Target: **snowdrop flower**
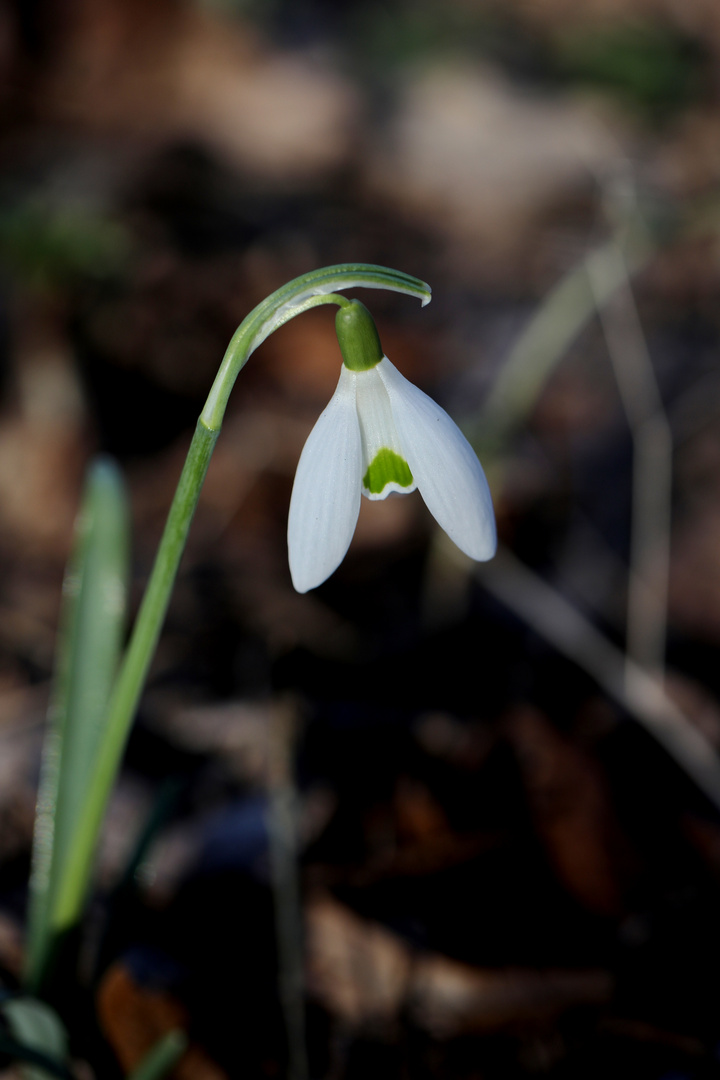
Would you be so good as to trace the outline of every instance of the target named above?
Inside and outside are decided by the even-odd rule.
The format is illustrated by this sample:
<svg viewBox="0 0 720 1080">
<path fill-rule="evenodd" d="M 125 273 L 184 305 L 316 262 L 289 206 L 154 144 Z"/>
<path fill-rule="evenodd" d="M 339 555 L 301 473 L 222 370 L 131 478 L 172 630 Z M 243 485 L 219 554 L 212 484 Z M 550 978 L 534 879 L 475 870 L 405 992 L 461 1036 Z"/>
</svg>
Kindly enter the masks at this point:
<svg viewBox="0 0 720 1080">
<path fill-rule="evenodd" d="M 359 301 L 350 301 L 338 310 L 336 326 L 344 362 L 335 393 L 314 427 L 302 451 L 295 478 L 289 511 L 288 540 L 290 570 L 295 589 L 302 593 L 319 585 L 333 573 L 347 553 L 358 519 L 361 493 L 370 499 L 383 499 L 392 493 L 409 493 L 417 488 L 433 516 L 458 547 L 474 560 L 489 560 L 496 551 L 496 532 L 492 501 L 485 476 L 475 452 L 446 412 L 400 373 L 384 355 L 371 315 Z"/>
</svg>

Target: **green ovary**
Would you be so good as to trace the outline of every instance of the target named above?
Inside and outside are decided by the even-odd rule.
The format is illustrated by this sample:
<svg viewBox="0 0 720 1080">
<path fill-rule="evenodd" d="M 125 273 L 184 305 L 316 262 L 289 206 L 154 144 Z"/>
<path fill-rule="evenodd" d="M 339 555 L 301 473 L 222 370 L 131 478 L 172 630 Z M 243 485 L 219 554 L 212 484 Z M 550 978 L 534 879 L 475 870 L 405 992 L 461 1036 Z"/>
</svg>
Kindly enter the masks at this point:
<svg viewBox="0 0 720 1080">
<path fill-rule="evenodd" d="M 388 448 L 381 448 L 370 464 L 363 479 L 363 487 L 372 494 L 380 494 L 389 483 L 394 483 L 403 488 L 411 487 L 413 483 L 413 477 L 407 462 L 394 451 Z"/>
</svg>

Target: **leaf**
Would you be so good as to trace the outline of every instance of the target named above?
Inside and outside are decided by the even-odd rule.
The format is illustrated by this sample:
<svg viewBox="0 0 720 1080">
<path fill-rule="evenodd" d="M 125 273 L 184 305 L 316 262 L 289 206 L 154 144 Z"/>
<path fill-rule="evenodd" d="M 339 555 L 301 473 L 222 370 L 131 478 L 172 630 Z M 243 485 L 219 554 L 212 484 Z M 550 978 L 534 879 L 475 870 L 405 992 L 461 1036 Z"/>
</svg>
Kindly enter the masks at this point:
<svg viewBox="0 0 720 1080">
<path fill-rule="evenodd" d="M 24 1050 L 37 1052 L 38 1058 L 45 1056 L 56 1065 L 52 1069 L 43 1067 L 41 1063 L 23 1064 L 22 1073 L 24 1080 L 47 1080 L 48 1076 L 64 1075 L 66 1071 L 62 1066 L 67 1057 L 68 1045 L 67 1033 L 57 1014 L 46 1003 L 30 998 L 11 998 L 3 1003 L 2 1010 L 9 1029 L 18 1045 L 14 1047 L 9 1043 L 4 1049 L 18 1057 L 25 1057 Z"/>
<path fill-rule="evenodd" d="M 178 1061 L 187 1048 L 189 1039 L 181 1029 L 173 1029 L 159 1040 L 135 1069 L 128 1075 L 128 1080 L 160 1080 L 168 1074 Z"/>
<path fill-rule="evenodd" d="M 185 1006 L 168 990 L 139 983 L 134 973 L 121 961 L 116 961 L 104 974 L 99 985 L 96 1003 L 100 1027 L 129 1080 L 153 1080 L 163 1075 L 160 1068 L 173 1069 L 173 1076 L 180 1080 L 228 1080 L 227 1073 L 198 1045 L 185 1040 L 183 1033 L 189 1021 Z"/>
<path fill-rule="evenodd" d="M 26 978 L 29 986 L 35 990 L 44 980 L 60 929 L 56 909 L 58 895 L 67 891 L 68 860 L 82 823 L 81 815 L 86 792 L 104 735 L 104 719 L 122 645 L 127 593 L 129 531 L 126 499 L 120 472 L 109 459 L 98 459 L 89 469 L 81 511 L 77 522 L 75 545 L 65 579 L 55 683 L 46 738 L 35 828 Z M 87 877 L 71 882 L 72 917 L 63 928 L 79 919 L 87 887 Z"/>
</svg>

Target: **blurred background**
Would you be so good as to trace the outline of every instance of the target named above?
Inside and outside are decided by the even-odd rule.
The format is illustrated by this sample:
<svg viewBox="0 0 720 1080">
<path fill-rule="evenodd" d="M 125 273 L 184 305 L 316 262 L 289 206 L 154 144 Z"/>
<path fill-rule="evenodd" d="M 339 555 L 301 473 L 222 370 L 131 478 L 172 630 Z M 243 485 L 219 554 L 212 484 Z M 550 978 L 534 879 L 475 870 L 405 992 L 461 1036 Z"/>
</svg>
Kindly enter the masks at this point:
<svg viewBox="0 0 720 1080">
<path fill-rule="evenodd" d="M 304 440 L 334 389 L 340 362 L 331 313 L 321 307 L 291 322 L 263 344 L 239 378 L 206 483 L 163 637 L 107 822 L 81 961 L 81 992 L 60 999 L 81 1076 L 121 1077 L 171 1027 L 187 1029 L 192 1045 L 174 1075 L 201 1080 L 241 1077 L 594 1078 L 613 1072 L 647 1078 L 711 1077 L 720 1074 L 720 414 L 720 7 L 712 0 L 72 0 L 7 1 L 0 8 L 0 962 L 8 988 L 20 972 L 33 815 L 62 584 L 84 472 L 96 453 L 113 455 L 125 472 L 133 514 L 133 604 L 140 598 L 197 416 L 230 336 L 255 303 L 299 273 L 344 260 L 386 264 L 429 281 L 435 294 L 429 309 L 396 294 L 358 293 L 374 312 L 386 352 L 403 373 L 440 401 L 473 440 L 491 480 L 502 547 L 496 560 L 478 568 L 439 536 L 419 496 L 364 502 L 350 554 L 326 585 L 301 597 L 291 587 L 284 534 L 293 475 Z"/>
</svg>

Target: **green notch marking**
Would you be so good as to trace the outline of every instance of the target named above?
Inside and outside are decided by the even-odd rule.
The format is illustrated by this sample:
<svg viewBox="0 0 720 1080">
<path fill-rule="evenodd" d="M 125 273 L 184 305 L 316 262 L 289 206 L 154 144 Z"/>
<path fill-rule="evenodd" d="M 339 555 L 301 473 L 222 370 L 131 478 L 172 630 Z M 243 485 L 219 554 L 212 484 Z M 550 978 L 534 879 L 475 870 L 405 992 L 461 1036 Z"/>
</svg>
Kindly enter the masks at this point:
<svg viewBox="0 0 720 1080">
<path fill-rule="evenodd" d="M 373 494 L 380 494 L 388 484 L 394 482 L 403 487 L 410 487 L 413 482 L 413 477 L 407 462 L 394 451 L 385 447 L 378 452 L 368 468 L 363 480 L 363 484 L 366 490 Z"/>
</svg>

